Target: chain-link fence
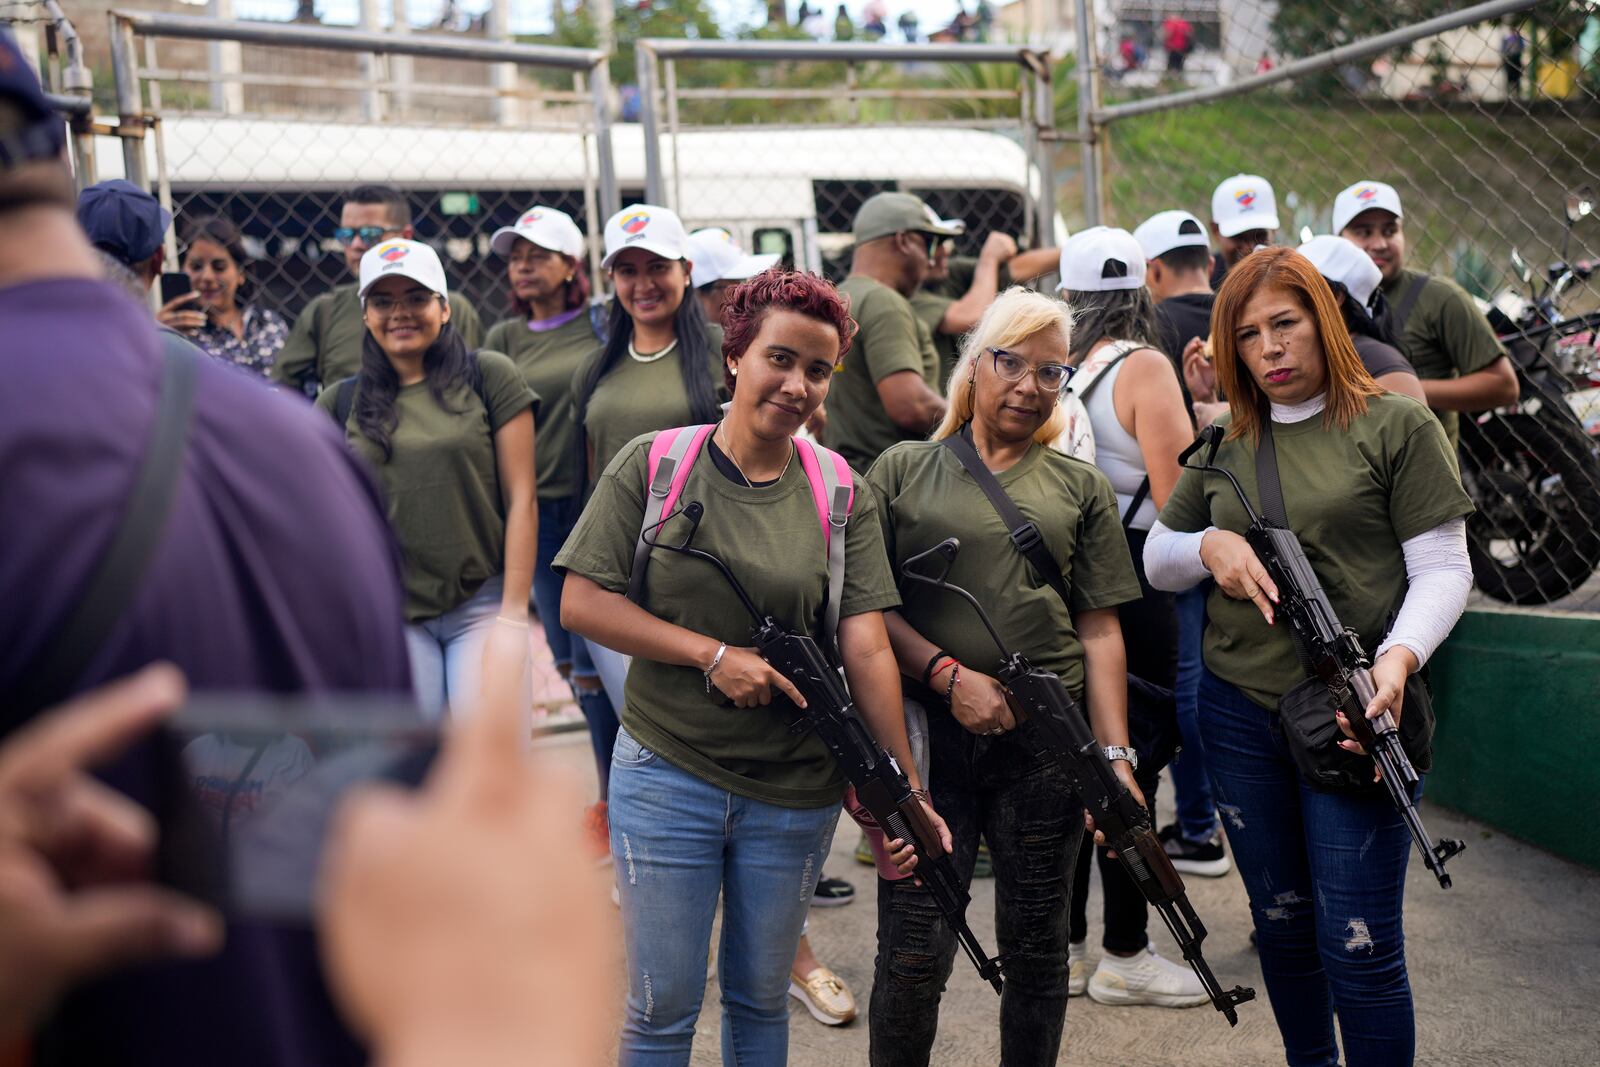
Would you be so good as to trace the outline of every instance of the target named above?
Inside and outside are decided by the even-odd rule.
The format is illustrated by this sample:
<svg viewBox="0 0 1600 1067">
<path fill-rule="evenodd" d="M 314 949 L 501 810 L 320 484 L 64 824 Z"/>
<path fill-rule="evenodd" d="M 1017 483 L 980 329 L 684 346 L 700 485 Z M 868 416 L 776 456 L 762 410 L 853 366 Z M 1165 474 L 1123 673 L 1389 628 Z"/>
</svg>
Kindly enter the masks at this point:
<svg viewBox="0 0 1600 1067">
<path fill-rule="evenodd" d="M 863 200 L 883 190 L 915 192 L 943 217 L 962 220 L 968 227 L 954 254 L 976 256 L 985 234 L 997 230 L 1016 235 L 1024 245 L 1052 245 L 1058 237 L 1053 192 L 1051 133 L 1056 107 L 1051 68 L 1044 54 L 1018 46 L 667 40 L 639 41 L 636 56 L 648 199 L 675 208 L 690 227 L 725 226 L 752 252 L 782 254 L 788 262 L 840 279 L 847 269 L 852 221 Z"/>
<path fill-rule="evenodd" d="M 1479 592 L 1495 601 L 1600 610 L 1600 369 L 1595 358 L 1597 291 L 1589 282 L 1589 261 L 1600 249 L 1595 190 L 1600 189 L 1600 6 L 1592 0 L 1505 0 L 1466 8 L 1439 0 L 1101 0 L 1079 4 L 1081 36 L 1090 55 L 1082 127 L 1092 138 L 1068 183 L 1080 186 L 1086 219 L 1131 227 L 1158 210 L 1181 207 L 1209 220 L 1213 190 L 1222 179 L 1240 172 L 1266 177 L 1276 192 L 1281 244 L 1330 231 L 1332 202 L 1340 190 L 1362 179 L 1390 183 L 1402 197 L 1405 266 L 1456 280 L 1476 298 L 1507 345 L 1521 381 L 1521 402 L 1489 414 L 1461 415 L 1461 472 L 1479 510 L 1468 525 Z"/>
<path fill-rule="evenodd" d="M 602 52 L 515 44 L 479 36 L 379 33 L 279 23 L 228 21 L 194 16 L 115 12 L 110 36 L 127 176 L 155 190 L 175 213 L 174 243 L 202 216 L 223 215 L 240 227 L 259 301 L 293 318 L 310 299 L 351 279 L 335 235 L 343 194 L 355 185 L 374 183 L 398 186 L 411 201 L 416 237 L 439 250 L 452 286 L 476 307 L 487 327 L 508 312 L 504 261 L 489 249 L 490 235 L 538 202 L 565 210 L 590 236 L 597 266 L 598 235 L 605 216 L 620 204 L 611 152 L 609 93 Z"/>
</svg>

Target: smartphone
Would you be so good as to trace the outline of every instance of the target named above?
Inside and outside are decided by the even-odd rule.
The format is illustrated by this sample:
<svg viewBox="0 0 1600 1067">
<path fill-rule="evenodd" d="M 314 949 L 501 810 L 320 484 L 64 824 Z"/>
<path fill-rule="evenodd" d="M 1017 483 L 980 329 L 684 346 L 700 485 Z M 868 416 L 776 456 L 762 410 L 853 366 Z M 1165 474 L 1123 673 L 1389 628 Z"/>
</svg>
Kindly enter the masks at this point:
<svg viewBox="0 0 1600 1067">
<path fill-rule="evenodd" d="M 156 864 L 159 881 L 206 902 L 231 916 L 310 926 L 328 833 L 339 805 L 354 787 L 377 781 L 411 789 L 421 784 L 438 751 L 439 733 L 406 698 L 359 695 L 281 696 L 268 693 L 196 693 L 164 727 L 157 744 L 156 819 L 159 831 Z"/>
<path fill-rule="evenodd" d="M 193 291 L 193 285 L 190 276 L 183 270 L 173 272 L 163 272 L 160 277 L 160 299 L 163 306 L 175 299 Z"/>
</svg>

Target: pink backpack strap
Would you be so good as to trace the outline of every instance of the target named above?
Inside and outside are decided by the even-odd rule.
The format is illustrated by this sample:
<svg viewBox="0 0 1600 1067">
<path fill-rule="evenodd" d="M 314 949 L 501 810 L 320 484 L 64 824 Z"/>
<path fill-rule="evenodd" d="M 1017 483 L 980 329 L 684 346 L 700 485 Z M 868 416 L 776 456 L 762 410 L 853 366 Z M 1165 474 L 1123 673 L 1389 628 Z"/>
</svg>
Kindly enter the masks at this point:
<svg viewBox="0 0 1600 1067">
<path fill-rule="evenodd" d="M 828 555 L 828 589 L 821 634 L 824 649 L 835 648 L 844 577 L 846 528 L 854 497 L 854 479 L 847 462 L 837 453 L 813 442 L 797 438 L 795 444 L 812 493 L 821 526 Z"/>
<path fill-rule="evenodd" d="M 628 597 L 636 602 L 641 602 L 644 578 L 651 548 L 645 539 L 647 534 L 653 535 L 681 495 L 692 467 L 714 427 L 710 424 L 661 430 L 652 441 L 648 457 L 645 509 L 629 581 Z"/>
</svg>

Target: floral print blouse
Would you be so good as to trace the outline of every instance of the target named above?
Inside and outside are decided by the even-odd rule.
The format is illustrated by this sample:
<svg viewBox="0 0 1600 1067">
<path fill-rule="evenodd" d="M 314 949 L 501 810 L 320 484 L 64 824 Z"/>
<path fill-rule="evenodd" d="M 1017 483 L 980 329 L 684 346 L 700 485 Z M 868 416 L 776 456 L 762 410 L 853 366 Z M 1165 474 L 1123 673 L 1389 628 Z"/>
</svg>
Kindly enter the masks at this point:
<svg viewBox="0 0 1600 1067">
<path fill-rule="evenodd" d="M 211 356 L 265 376 L 275 361 L 289 334 L 289 325 L 282 315 L 270 309 L 248 304 L 243 310 L 243 332 L 238 337 L 229 329 L 211 323 L 191 333 L 193 340 Z"/>
</svg>

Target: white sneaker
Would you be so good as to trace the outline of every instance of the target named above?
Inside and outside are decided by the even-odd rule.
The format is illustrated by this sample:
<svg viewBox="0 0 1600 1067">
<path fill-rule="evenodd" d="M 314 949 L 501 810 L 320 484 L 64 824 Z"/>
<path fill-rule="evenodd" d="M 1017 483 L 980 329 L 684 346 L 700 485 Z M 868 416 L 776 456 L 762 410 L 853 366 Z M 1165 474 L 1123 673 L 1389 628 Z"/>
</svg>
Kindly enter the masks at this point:
<svg viewBox="0 0 1600 1067">
<path fill-rule="evenodd" d="M 1108 1005 L 1149 1005 L 1178 1008 L 1196 1006 L 1207 1002 L 1209 998 L 1198 978 L 1188 966 L 1168 961 L 1148 947 L 1145 951 L 1127 958 L 1104 955 L 1087 985 L 1088 996 L 1095 1002 Z"/>
<path fill-rule="evenodd" d="M 1089 976 L 1089 962 L 1087 958 L 1087 942 L 1073 942 L 1069 946 L 1069 975 L 1068 992 L 1070 998 L 1083 995 L 1087 987 Z"/>
</svg>

